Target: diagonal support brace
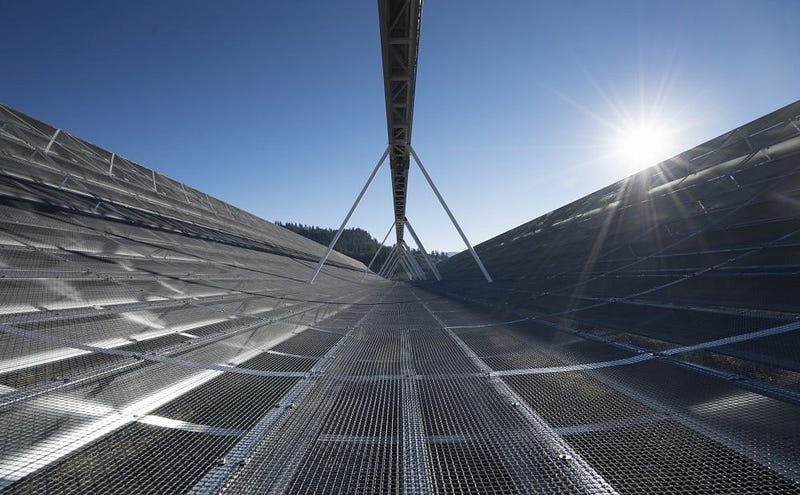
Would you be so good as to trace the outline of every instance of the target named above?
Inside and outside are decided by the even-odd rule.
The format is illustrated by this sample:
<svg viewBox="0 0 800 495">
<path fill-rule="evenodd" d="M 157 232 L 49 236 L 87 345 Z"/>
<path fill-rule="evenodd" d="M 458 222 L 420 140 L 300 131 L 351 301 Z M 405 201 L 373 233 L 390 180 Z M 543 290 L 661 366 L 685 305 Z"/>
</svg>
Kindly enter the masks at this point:
<svg viewBox="0 0 800 495">
<path fill-rule="evenodd" d="M 395 226 L 396 222 L 395 220 L 390 227 L 386 235 L 379 245 L 374 255 L 364 271 L 364 275 L 362 276 L 362 280 L 366 275 L 369 271 L 372 265 L 375 261 L 383 248 L 385 243 Z"/>
<path fill-rule="evenodd" d="M 439 201 L 470 252 L 476 263 L 480 269 L 488 283 L 492 283 L 492 279 L 485 267 L 464 233 L 427 171 L 413 148 L 409 145 L 410 152 Z"/>
<path fill-rule="evenodd" d="M 413 254 L 411 250 L 405 242 L 404 243 L 408 260 L 412 267 L 415 271 L 420 279 L 423 280 L 427 279 L 427 275 L 418 262 L 416 258 Z"/>
<path fill-rule="evenodd" d="M 394 257 L 396 253 L 396 246 L 390 249 L 389 254 L 377 274 L 383 278 L 394 260 Z"/>
<path fill-rule="evenodd" d="M 440 273 L 435 265 L 430 258 L 428 254 L 407 218 L 405 220 L 405 224 L 409 231 L 416 244 L 418 249 L 422 252 L 426 263 L 437 280 L 438 281 L 442 280 Z"/>
<path fill-rule="evenodd" d="M 345 218 L 336 234 L 332 240 L 325 253 L 319 261 L 313 274 L 308 281 L 308 285 L 313 284 L 331 253 L 336 243 L 341 235 L 349 220 L 358 205 L 369 187 L 373 181 L 379 169 L 386 159 L 390 150 L 390 146 L 387 146 L 385 150 L 363 187 Z"/>
<path fill-rule="evenodd" d="M 418 265 L 409 251 L 406 245 L 406 249 L 404 251 L 404 257 L 407 265 L 408 265 L 416 279 L 420 279 L 420 280 L 424 279 L 424 273 L 420 270 Z"/>
</svg>

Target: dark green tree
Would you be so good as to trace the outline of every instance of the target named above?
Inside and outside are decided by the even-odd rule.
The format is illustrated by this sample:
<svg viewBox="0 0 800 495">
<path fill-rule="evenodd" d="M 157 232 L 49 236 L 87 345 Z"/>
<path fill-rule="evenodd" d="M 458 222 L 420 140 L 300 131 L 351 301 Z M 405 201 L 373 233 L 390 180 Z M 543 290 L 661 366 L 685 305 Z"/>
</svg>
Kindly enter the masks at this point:
<svg viewBox="0 0 800 495">
<path fill-rule="evenodd" d="M 335 247 L 339 252 L 366 264 L 371 260 L 379 246 L 379 242 L 366 231 L 359 228 L 348 228 L 343 231 Z M 328 245 L 336 233 L 336 229 L 306 225 L 298 223 L 277 221 L 276 224 L 321 244 Z M 381 251 L 373 264 L 373 269 L 377 270 L 383 263 L 389 255 L 392 246 L 385 246 Z M 448 257 L 443 252 L 433 251 L 430 255 L 433 262 L 436 263 Z M 424 266 L 424 262 L 420 256 L 420 264 Z M 417 254 L 416 250 L 411 250 Z"/>
</svg>

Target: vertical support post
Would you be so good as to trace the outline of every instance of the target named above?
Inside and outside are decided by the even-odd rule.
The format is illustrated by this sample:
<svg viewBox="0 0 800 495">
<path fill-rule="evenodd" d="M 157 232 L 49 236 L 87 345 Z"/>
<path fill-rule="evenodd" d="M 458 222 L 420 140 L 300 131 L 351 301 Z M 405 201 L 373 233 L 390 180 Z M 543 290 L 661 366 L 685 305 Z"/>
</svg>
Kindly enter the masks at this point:
<svg viewBox="0 0 800 495">
<path fill-rule="evenodd" d="M 321 258 L 318 263 L 313 274 L 308 281 L 308 285 L 313 284 L 324 264 L 330 255 L 335 245 L 353 213 L 371 184 L 375 176 L 387 157 L 391 147 L 388 144 L 385 150 L 363 187 L 341 225 L 339 229 L 332 240 L 325 253 Z"/>
<path fill-rule="evenodd" d="M 415 232 L 407 218 L 405 220 L 405 224 L 413 238 L 418 248 L 423 254 L 426 263 L 437 280 L 441 282 L 442 278 L 436 266 L 429 257 L 427 252 Z"/>
<path fill-rule="evenodd" d="M 151 169 L 154 192 L 158 192 L 157 189 L 156 177 L 154 169 Z"/>
<path fill-rule="evenodd" d="M 364 271 L 364 277 L 367 273 L 376 259 L 378 255 L 384 246 L 385 243 L 394 228 L 396 222 L 395 220 L 390 227 L 386 235 L 379 245 L 374 255 Z M 362 279 L 363 281 L 363 276 Z"/>
<path fill-rule="evenodd" d="M 449 217 L 470 252 L 476 263 L 479 267 L 488 283 L 492 283 L 492 279 L 485 267 L 472 246 L 447 205 L 418 156 L 413 148 L 409 145 L 410 152 L 421 171 Z"/>
<path fill-rule="evenodd" d="M 62 129 L 57 129 L 54 133 L 47 145 L 44 151 L 45 153 L 49 153 L 49 152 L 57 137 L 60 133 Z"/>
<path fill-rule="evenodd" d="M 108 172 L 109 176 L 112 176 L 113 174 L 114 161 L 115 161 L 116 154 L 112 152 L 110 162 L 109 170 Z"/>
</svg>

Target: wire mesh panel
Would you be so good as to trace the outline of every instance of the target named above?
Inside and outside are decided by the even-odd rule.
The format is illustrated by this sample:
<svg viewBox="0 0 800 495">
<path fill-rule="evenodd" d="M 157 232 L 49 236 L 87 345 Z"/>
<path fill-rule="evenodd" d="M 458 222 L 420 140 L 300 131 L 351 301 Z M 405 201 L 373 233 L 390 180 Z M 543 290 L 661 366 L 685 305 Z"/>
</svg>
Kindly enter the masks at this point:
<svg viewBox="0 0 800 495">
<path fill-rule="evenodd" d="M 7 493 L 181 493 L 187 491 L 203 473 L 222 459 L 226 451 L 235 442 L 234 438 L 162 428 L 147 425 L 131 424 L 64 461 L 28 477 L 10 488 Z"/>
<path fill-rule="evenodd" d="M 489 286 L 463 253 L 441 263 L 443 282 L 407 285 L 364 274 L 364 266 L 335 252 L 314 285 L 305 283 L 324 248 L 180 183 L 7 107 L 0 106 L 0 491 L 18 493 L 800 493 L 800 397 L 798 267 L 799 104 L 795 104 L 476 247 L 496 281 Z"/>
<path fill-rule="evenodd" d="M 689 429 L 668 420 L 654 424 L 644 424 L 621 427 L 615 431 L 605 431 L 578 433 L 569 437 L 569 441 L 622 493 L 688 493 L 705 494 L 726 493 L 730 494 L 747 493 L 797 493 L 798 485 L 755 462 Z"/>
<path fill-rule="evenodd" d="M 800 409 L 797 345 L 800 311 L 797 295 L 798 186 L 800 178 L 800 103 L 795 103 L 475 247 L 496 282 L 488 287 L 466 252 L 440 264 L 444 282 L 424 284 L 437 293 L 467 301 L 460 312 L 456 304 L 441 304 L 437 316 L 471 349 L 490 375 L 498 376 L 568 442 L 615 489 L 621 492 L 762 493 L 797 492 L 799 454 L 795 448 Z"/>
</svg>

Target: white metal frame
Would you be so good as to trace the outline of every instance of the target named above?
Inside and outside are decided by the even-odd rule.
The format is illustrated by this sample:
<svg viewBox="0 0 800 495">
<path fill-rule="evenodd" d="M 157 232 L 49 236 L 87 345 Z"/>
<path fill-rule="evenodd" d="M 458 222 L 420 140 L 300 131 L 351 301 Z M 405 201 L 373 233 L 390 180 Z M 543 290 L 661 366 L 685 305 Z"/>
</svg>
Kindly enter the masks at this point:
<svg viewBox="0 0 800 495">
<path fill-rule="evenodd" d="M 398 239 L 398 242 L 378 273 L 382 277 L 391 276 L 396 272 L 398 265 L 404 269 L 411 279 L 426 279 L 425 273 L 410 253 L 402 239 Z M 325 252 L 318 262 L 312 275 L 308 280 L 308 284 L 313 284 L 334 248 L 352 215 L 375 178 L 376 174 L 387 158 L 392 146 L 388 145 L 375 166 Z M 470 243 L 456 219 L 413 147 L 409 145 L 408 150 L 465 244 L 482 273 L 488 283 L 492 283 L 492 279 L 474 248 Z M 441 274 L 429 257 L 419 238 L 406 218 L 402 218 L 402 225 L 398 225 L 399 219 L 393 223 L 364 272 L 364 277 L 370 269 L 391 232 L 395 226 L 399 231 L 403 227 L 407 226 L 418 248 L 422 252 L 428 266 L 438 281 L 442 280 Z"/>
</svg>

